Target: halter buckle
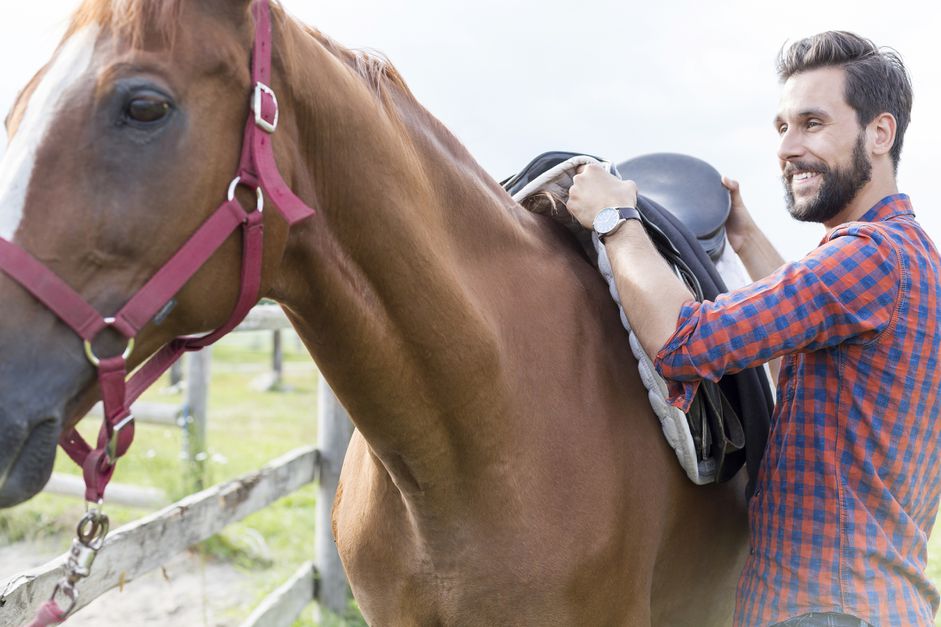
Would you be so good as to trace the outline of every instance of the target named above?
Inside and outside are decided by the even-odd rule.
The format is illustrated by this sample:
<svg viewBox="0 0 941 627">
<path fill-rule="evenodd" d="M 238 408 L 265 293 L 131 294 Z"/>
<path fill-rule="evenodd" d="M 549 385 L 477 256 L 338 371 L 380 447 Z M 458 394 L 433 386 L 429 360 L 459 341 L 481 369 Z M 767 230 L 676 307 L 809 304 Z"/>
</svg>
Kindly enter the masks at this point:
<svg viewBox="0 0 941 627">
<path fill-rule="evenodd" d="M 107 443 L 105 451 L 108 458 L 108 462 L 112 464 L 118 459 L 117 450 L 119 439 L 119 435 L 122 430 L 134 423 L 135 418 L 133 414 L 129 414 L 125 418 L 113 426 L 111 435 Z"/>
<path fill-rule="evenodd" d="M 255 123 L 257 126 L 269 134 L 273 134 L 276 130 L 279 122 L 279 107 L 276 95 L 272 88 L 260 82 L 257 82 L 254 89 L 252 101 L 252 109 L 254 113 Z M 263 95 L 268 95 L 271 99 L 274 105 L 274 117 L 272 123 L 265 119 L 263 115 Z"/>
</svg>

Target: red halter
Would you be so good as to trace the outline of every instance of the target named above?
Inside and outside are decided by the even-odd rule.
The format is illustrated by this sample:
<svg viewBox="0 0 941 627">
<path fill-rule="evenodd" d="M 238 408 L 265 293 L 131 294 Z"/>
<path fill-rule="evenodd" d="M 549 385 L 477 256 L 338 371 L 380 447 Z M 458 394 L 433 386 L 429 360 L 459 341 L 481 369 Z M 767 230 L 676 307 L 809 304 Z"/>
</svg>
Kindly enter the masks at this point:
<svg viewBox="0 0 941 627">
<path fill-rule="evenodd" d="M 279 116 L 277 98 L 270 87 L 272 35 L 269 0 L 256 0 L 252 8 L 256 26 L 252 66 L 253 91 L 250 111 L 244 134 L 239 170 L 228 191 L 228 197 L 164 266 L 113 316 L 103 317 L 64 281 L 26 251 L 0 237 L 0 268 L 51 310 L 83 340 L 88 358 L 97 369 L 105 415 L 95 450 L 73 429 L 61 435 L 60 444 L 70 457 L 83 468 L 86 485 L 86 501 L 99 502 L 113 473 L 115 461 L 125 454 L 133 439 L 134 424 L 129 405 L 186 351 L 196 351 L 216 341 L 236 326 L 258 300 L 262 264 L 264 195 L 270 197 L 290 226 L 314 214 L 314 210 L 294 195 L 280 175 L 273 154 L 271 136 L 277 128 Z M 134 339 L 143 327 L 163 310 L 173 297 L 239 226 L 242 230 L 243 250 L 240 292 L 237 303 L 228 321 L 210 334 L 197 338 L 179 337 L 163 347 L 128 381 L 126 359 L 133 349 Z M 91 341 L 105 328 L 112 328 L 129 340 L 124 355 L 99 359 L 92 350 Z M 235 198 L 236 188 L 241 185 L 257 193 L 257 208 L 247 212 Z"/>
</svg>

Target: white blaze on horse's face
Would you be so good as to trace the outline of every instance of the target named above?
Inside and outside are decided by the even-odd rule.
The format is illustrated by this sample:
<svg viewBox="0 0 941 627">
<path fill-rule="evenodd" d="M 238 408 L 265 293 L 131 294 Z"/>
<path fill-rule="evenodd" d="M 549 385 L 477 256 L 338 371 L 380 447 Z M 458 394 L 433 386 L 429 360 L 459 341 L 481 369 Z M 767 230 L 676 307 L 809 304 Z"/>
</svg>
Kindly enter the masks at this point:
<svg viewBox="0 0 941 627">
<path fill-rule="evenodd" d="M 0 164 L 0 236 L 11 241 L 21 221 L 37 153 L 50 125 L 54 121 L 57 108 L 73 84 L 83 77 L 90 64 L 99 29 L 96 25 L 90 25 L 75 33 L 62 45 L 56 57 L 45 73 L 30 98 L 16 133 L 10 142 Z"/>
</svg>

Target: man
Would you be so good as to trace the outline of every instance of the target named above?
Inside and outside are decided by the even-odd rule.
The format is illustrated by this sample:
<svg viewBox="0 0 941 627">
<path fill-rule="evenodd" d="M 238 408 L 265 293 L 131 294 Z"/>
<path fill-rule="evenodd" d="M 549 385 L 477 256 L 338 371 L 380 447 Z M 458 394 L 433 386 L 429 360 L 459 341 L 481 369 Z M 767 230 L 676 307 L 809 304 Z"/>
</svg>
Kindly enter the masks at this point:
<svg viewBox="0 0 941 627">
<path fill-rule="evenodd" d="M 941 327 L 941 258 L 915 218 L 909 198 L 896 190 L 896 171 L 911 110 L 912 86 L 900 58 L 857 36 L 846 32 L 828 32 L 799 41 L 780 54 L 778 68 L 784 89 L 774 125 L 781 139 L 778 151 L 789 211 L 798 220 L 820 222 L 829 230 L 818 247 L 798 262 L 786 264 L 749 216 L 735 182 L 725 179 L 734 203 L 727 227 L 730 242 L 756 282 L 710 302 L 696 303 L 658 256 L 629 208 L 618 212 L 627 220 L 595 223 L 612 264 L 621 299 L 636 334 L 670 385 L 671 403 L 686 410 L 700 382 L 783 356 L 770 438 L 749 506 L 750 553 L 739 583 L 735 624 L 752 625 L 933 625 L 940 596 L 925 574 L 928 536 L 938 508 L 941 461 L 941 398 Z M 589 165 L 575 178 L 567 207 L 583 226 L 589 229 L 604 207 L 635 207 L 637 188 Z"/>
</svg>

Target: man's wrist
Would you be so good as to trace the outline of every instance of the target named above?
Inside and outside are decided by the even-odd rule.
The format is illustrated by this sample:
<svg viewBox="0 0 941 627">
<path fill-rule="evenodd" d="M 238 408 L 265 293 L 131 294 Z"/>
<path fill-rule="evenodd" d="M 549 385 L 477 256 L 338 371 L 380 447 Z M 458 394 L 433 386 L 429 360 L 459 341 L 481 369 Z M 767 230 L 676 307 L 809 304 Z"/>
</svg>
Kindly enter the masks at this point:
<svg viewBox="0 0 941 627">
<path fill-rule="evenodd" d="M 616 230 L 600 238 L 606 247 L 621 242 L 629 240 L 639 234 L 646 237 L 646 232 L 643 225 L 639 220 L 633 219 L 629 219 Z"/>
<path fill-rule="evenodd" d="M 596 214 L 592 224 L 592 228 L 602 241 L 622 228 L 628 221 L 641 221 L 641 215 L 635 206 L 609 206 L 604 208 Z"/>
</svg>

